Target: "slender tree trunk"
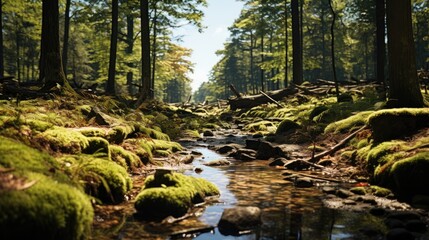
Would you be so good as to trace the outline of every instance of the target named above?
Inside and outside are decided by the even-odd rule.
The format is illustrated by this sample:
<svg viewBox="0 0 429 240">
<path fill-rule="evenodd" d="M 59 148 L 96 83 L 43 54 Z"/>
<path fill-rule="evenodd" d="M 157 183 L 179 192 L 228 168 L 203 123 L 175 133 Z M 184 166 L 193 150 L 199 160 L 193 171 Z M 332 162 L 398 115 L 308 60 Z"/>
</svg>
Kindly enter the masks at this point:
<svg viewBox="0 0 429 240">
<path fill-rule="evenodd" d="M 59 13 L 58 0 L 43 0 L 42 9 L 42 35 L 41 39 L 40 70 L 39 80 L 44 82 L 43 90 L 49 90 L 58 85 L 62 86 L 62 91 L 71 93 L 73 92 L 66 80 L 62 65 L 59 37 Z"/>
<path fill-rule="evenodd" d="M 250 32 L 250 73 L 251 83 L 253 87 L 253 91 L 255 94 L 255 86 L 256 86 L 254 78 L 254 52 L 253 54 L 254 36 L 252 30 Z"/>
<path fill-rule="evenodd" d="M 21 30 L 19 29 L 17 29 L 16 34 L 16 59 L 17 73 L 17 77 L 18 83 L 21 83 L 21 61 L 20 57 L 21 43 Z"/>
<path fill-rule="evenodd" d="M 264 91 L 265 91 L 265 86 L 264 81 L 265 81 L 264 77 L 265 73 L 264 69 L 261 66 L 260 68 L 260 78 L 261 90 Z M 264 58 L 264 33 L 262 33 L 261 36 L 261 63 L 264 63 L 265 59 Z"/>
<path fill-rule="evenodd" d="M 106 94 L 111 95 L 115 95 L 116 90 L 115 89 L 115 85 L 116 65 L 117 51 L 118 29 L 118 23 L 119 5 L 118 0 L 112 0 L 112 20 L 111 31 L 110 48 L 109 67 L 108 74 L 108 78 L 105 91 L 106 91 Z"/>
<path fill-rule="evenodd" d="M 389 99 L 396 102 L 397 107 L 423 107 L 423 100 L 417 77 L 416 60 L 416 56 L 412 29 L 411 6 L 411 0 L 395 1 L 391 0 L 386 2 L 387 22 L 388 44 L 389 72 Z"/>
<path fill-rule="evenodd" d="M 377 58 L 376 63 L 376 72 L 377 82 L 381 83 L 385 83 L 385 58 L 386 54 L 385 33 L 386 26 L 385 25 L 385 0 L 376 0 L 376 54 Z"/>
<path fill-rule="evenodd" d="M 322 5 L 321 8 L 321 14 L 320 18 L 321 22 L 321 31 L 322 45 L 321 49 L 322 53 L 322 76 L 323 78 L 327 78 L 327 76 L 325 76 L 326 72 L 327 64 L 326 58 L 327 60 L 326 45 L 326 37 L 325 39 L 326 31 L 326 23 L 325 19 L 326 13 L 325 9 L 326 10 L 324 5 Z"/>
<path fill-rule="evenodd" d="M 3 31 L 0 31 L 0 78 L 3 78 L 4 76 L 4 64 L 3 39 Z M 3 29 L 3 14 L 2 7 L 3 3 L 2 0 L 0 0 L 0 29 Z"/>
<path fill-rule="evenodd" d="M 151 84 L 150 77 L 151 79 L 150 52 L 150 38 L 149 15 L 149 6 L 148 0 L 140 0 L 141 20 L 141 32 L 142 38 L 141 42 L 142 70 L 142 77 L 141 75 L 142 86 L 139 98 L 137 102 L 138 107 L 142 103 L 147 99 L 151 99 Z"/>
<path fill-rule="evenodd" d="M 285 19 L 285 23 L 284 27 L 285 35 L 284 43 L 285 47 L 285 57 L 284 78 L 284 86 L 285 88 L 288 87 L 288 57 L 289 59 L 288 52 L 289 47 L 288 40 L 288 13 L 287 0 L 285 0 L 284 3 Z"/>
<path fill-rule="evenodd" d="M 63 42 L 62 57 L 63 67 L 66 78 L 67 78 L 67 72 L 68 52 L 69 39 L 70 19 L 70 10 L 71 0 L 66 0 L 65 18 L 64 23 L 64 31 Z"/>
<path fill-rule="evenodd" d="M 336 14 L 333 8 L 332 4 L 332 0 L 329 0 L 329 4 L 333 18 L 332 17 L 331 30 L 331 50 L 332 66 L 333 74 L 335 85 L 337 100 L 339 100 L 339 89 L 337 75 L 336 71 L 335 56 L 335 35 L 334 31 L 336 18 Z"/>
<path fill-rule="evenodd" d="M 293 83 L 297 85 L 300 85 L 303 81 L 303 74 L 302 53 L 301 42 L 300 17 L 298 0 L 291 0 L 292 20 L 292 34 L 293 56 Z"/>
<path fill-rule="evenodd" d="M 134 17 L 130 14 L 128 15 L 127 16 L 127 35 L 126 39 L 127 45 L 125 51 L 127 55 L 131 55 L 133 53 L 134 43 Z M 134 95 L 133 78 L 133 72 L 130 70 L 127 74 L 127 81 L 128 91 L 129 95 Z M 132 61 L 127 63 L 127 64 L 129 68 L 133 68 L 134 67 L 134 63 Z"/>
<path fill-rule="evenodd" d="M 151 85 L 153 89 L 151 92 L 151 99 L 154 99 L 154 91 L 156 71 L 156 65 L 157 41 L 157 31 L 158 33 L 157 24 L 157 10 L 156 1 L 155 3 L 154 15 L 153 24 L 153 34 L 152 49 L 152 53 L 151 55 L 152 59 L 152 63 L 151 74 L 152 72 L 151 81 Z"/>
</svg>

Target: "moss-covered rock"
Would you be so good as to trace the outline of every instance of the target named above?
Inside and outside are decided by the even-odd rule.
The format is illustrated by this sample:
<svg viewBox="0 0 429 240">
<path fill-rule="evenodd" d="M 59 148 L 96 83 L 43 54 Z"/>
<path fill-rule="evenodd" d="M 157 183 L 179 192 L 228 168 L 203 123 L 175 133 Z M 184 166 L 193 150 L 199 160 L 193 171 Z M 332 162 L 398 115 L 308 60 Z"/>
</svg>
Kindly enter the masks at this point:
<svg viewBox="0 0 429 240">
<path fill-rule="evenodd" d="M 87 137 L 101 137 L 106 138 L 107 134 L 107 130 L 106 128 L 92 127 L 86 127 L 77 129 L 76 130 L 82 134 Z"/>
<path fill-rule="evenodd" d="M 393 165 L 390 170 L 391 179 L 394 183 L 393 190 L 401 195 L 417 195 L 415 194 L 429 195 L 429 175 L 427 174 L 429 171 L 429 152 L 422 152 L 415 155 L 396 162 Z"/>
<path fill-rule="evenodd" d="M 288 119 L 284 119 L 279 125 L 277 128 L 276 133 L 277 135 L 281 135 L 284 134 L 289 133 L 297 129 L 300 129 L 301 127 L 299 124 L 292 120 Z"/>
<path fill-rule="evenodd" d="M 86 137 L 78 131 L 72 129 L 60 127 L 54 127 L 40 134 L 36 137 L 41 144 L 47 148 L 57 152 L 68 153 L 80 153 L 89 146 L 89 142 L 87 137 Z"/>
<path fill-rule="evenodd" d="M 48 175 L 50 175 L 58 169 L 58 165 L 56 161 L 49 155 L 32 148 L 14 140 L 10 139 L 0 136 L 0 166 L 7 168 L 12 168 L 18 171 L 29 171 L 41 173 Z"/>
<path fill-rule="evenodd" d="M 78 180 L 83 183 L 85 190 L 88 194 L 97 198 L 106 203 L 120 203 L 125 199 L 125 195 L 132 187 L 132 181 L 125 168 L 110 160 L 106 157 L 105 159 L 96 157 L 92 155 L 85 155 L 76 155 L 64 156 L 58 160 L 64 163 L 65 166 L 68 166 L 68 171 L 74 180 Z"/>
<path fill-rule="evenodd" d="M 158 170 L 154 176 L 149 176 L 146 180 L 142 191 L 136 198 L 135 207 L 139 215 L 144 218 L 153 219 L 162 219 L 168 216 L 179 217 L 184 215 L 194 204 L 203 202 L 205 197 L 209 196 L 218 195 L 219 191 L 215 185 L 203 179 L 188 176 L 178 173 L 174 173 L 167 170 Z"/>
<path fill-rule="evenodd" d="M 366 125 L 368 116 L 374 112 L 372 111 L 362 111 L 364 112 L 359 112 L 359 113 L 342 120 L 331 123 L 325 128 L 325 133 L 329 133 L 332 132 L 337 133 L 344 132 L 347 130 L 353 129 L 353 128 L 362 126 Z"/>
<path fill-rule="evenodd" d="M 375 140 L 380 142 L 402 137 L 410 134 L 423 127 L 429 126 L 429 108 L 401 108 L 399 109 L 390 109 L 377 111 L 370 115 L 368 119 L 368 123 L 372 131 L 372 135 Z"/>
<path fill-rule="evenodd" d="M 276 127 L 274 123 L 270 121 L 262 120 L 264 121 L 260 121 L 248 124 L 243 129 L 247 131 L 254 132 L 260 132 L 258 131 L 267 132 L 274 132 L 276 129 Z"/>
<path fill-rule="evenodd" d="M 83 150 L 83 152 L 88 154 L 99 153 L 104 153 L 108 155 L 110 155 L 110 152 L 109 143 L 106 139 L 99 137 L 89 137 L 87 138 L 88 142 L 88 146 Z"/>
<path fill-rule="evenodd" d="M 89 198 L 79 190 L 66 184 L 60 183 L 40 174 L 28 172 L 24 174 L 28 179 L 37 182 L 32 186 L 23 190 L 0 190 L 0 238 L 3 239 L 68 239 L 72 240 L 81 239 L 85 239 L 89 237 L 91 226 L 93 219 L 93 210 Z"/>
<path fill-rule="evenodd" d="M 116 126 L 110 129 L 107 134 L 107 138 L 109 141 L 110 142 L 118 144 L 123 142 L 129 134 L 133 133 L 135 129 L 134 128 L 133 126 L 123 125 L 121 126 Z"/>
<path fill-rule="evenodd" d="M 130 169 L 132 170 L 142 166 L 142 163 L 139 157 L 134 153 L 130 151 L 126 150 L 122 147 L 117 145 L 111 145 L 110 148 L 111 155 L 111 159 L 126 169 Z"/>
</svg>

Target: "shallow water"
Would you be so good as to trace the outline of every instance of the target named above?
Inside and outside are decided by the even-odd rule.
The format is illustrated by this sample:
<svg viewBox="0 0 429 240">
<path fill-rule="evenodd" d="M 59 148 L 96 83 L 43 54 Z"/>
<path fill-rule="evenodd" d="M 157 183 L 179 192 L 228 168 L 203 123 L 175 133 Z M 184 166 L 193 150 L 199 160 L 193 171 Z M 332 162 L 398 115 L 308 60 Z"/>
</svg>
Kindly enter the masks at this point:
<svg viewBox="0 0 429 240">
<path fill-rule="evenodd" d="M 205 147 L 194 147 L 191 149 L 201 152 L 202 156 L 194 160 L 193 166 L 203 168 L 202 172 L 198 174 L 191 170 L 185 170 L 184 174 L 201 177 L 217 185 L 221 191 L 221 195 L 218 200 L 207 205 L 196 208 L 197 216 L 173 223 L 154 223 L 142 222 L 133 218 L 132 214 L 125 214 L 117 228 L 112 229 L 96 234 L 95 239 L 247 239 L 308 239 L 312 240 L 323 239 L 337 240 L 342 239 L 383 239 L 379 234 L 371 237 L 363 233 L 370 231 L 383 232 L 384 226 L 381 219 L 365 213 L 329 209 L 323 206 L 321 198 L 322 194 L 318 188 L 295 188 L 291 182 L 283 180 L 282 171 L 273 167 L 269 167 L 266 161 L 258 161 L 244 162 L 231 159 L 232 165 L 220 167 L 210 167 L 202 165 L 207 162 L 225 157 Z M 241 236 L 223 236 L 216 227 L 224 209 L 234 206 L 256 206 L 262 209 L 262 224 L 260 228 Z M 185 235 L 180 233 L 195 228 L 195 233 Z M 203 233 L 198 229 L 204 229 Z"/>
</svg>

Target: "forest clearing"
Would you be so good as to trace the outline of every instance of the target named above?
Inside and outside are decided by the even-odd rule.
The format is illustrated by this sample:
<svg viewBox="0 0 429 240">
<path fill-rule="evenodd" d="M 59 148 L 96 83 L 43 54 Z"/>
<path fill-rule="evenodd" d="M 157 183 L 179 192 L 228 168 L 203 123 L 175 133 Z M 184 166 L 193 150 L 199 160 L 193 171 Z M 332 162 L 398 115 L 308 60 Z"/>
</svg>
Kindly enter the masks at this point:
<svg viewBox="0 0 429 240">
<path fill-rule="evenodd" d="M 175 1 L 61 1 L 0 1 L 0 190 L 0 239 L 345 239 L 429 239 L 429 95 L 427 91 L 429 52 L 429 4 L 425 1 L 279 1 L 245 1 L 240 15 L 228 29 L 230 36 L 218 54 L 221 58 L 213 67 L 208 80 L 192 93 L 190 74 L 194 65 L 189 59 L 192 50 L 182 46 L 172 31 L 185 22 L 203 30 L 205 0 Z"/>
</svg>

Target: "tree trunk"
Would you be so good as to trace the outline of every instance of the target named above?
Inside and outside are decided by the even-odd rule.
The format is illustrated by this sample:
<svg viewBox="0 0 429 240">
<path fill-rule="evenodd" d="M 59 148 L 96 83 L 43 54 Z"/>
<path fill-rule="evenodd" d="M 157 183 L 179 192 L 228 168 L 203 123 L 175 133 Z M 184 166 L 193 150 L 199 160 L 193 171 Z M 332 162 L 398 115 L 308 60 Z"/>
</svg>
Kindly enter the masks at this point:
<svg viewBox="0 0 429 240">
<path fill-rule="evenodd" d="M 130 14 L 128 15 L 127 16 L 127 38 L 126 36 L 127 47 L 125 50 L 127 55 L 131 55 L 133 53 L 134 43 L 134 17 Z M 133 72 L 130 70 L 127 74 L 127 78 L 128 94 L 132 96 L 133 94 L 134 96 L 133 76 Z M 132 61 L 131 61 L 127 63 L 127 64 L 129 68 L 134 68 L 134 65 Z"/>
<path fill-rule="evenodd" d="M 149 9 L 148 4 L 149 6 L 148 0 L 140 0 L 141 20 L 141 32 L 142 38 L 141 42 L 142 70 L 142 77 L 141 75 L 142 86 L 139 98 L 136 105 L 140 105 L 144 101 L 151 98 L 151 83 L 150 79 L 151 77 L 150 54 L 150 38 L 149 15 Z"/>
<path fill-rule="evenodd" d="M 62 90 L 72 91 L 65 77 L 62 65 L 62 61 L 60 49 L 59 34 L 59 13 L 58 0 L 44 0 L 42 6 L 42 34 L 41 41 L 40 68 L 39 80 L 44 82 L 43 90 L 49 90 L 58 85 L 63 86 Z"/>
<path fill-rule="evenodd" d="M 64 27 L 63 44 L 62 55 L 63 69 L 66 77 L 67 79 L 67 72 L 68 52 L 68 45 L 69 39 L 70 19 L 70 10 L 71 0 L 66 0 L 65 18 L 64 23 Z"/>
<path fill-rule="evenodd" d="M 152 58 L 152 62 L 151 75 L 152 73 L 151 80 L 151 85 L 153 89 L 150 93 L 151 93 L 151 99 L 154 99 L 154 93 L 155 79 L 156 73 L 155 75 L 156 67 L 156 62 L 157 40 L 157 30 L 158 32 L 157 25 L 157 8 L 156 3 L 158 2 L 155 2 L 154 16 L 153 21 L 153 33 L 152 52 L 151 56 Z"/>
<path fill-rule="evenodd" d="M 292 20 L 292 34 L 293 56 L 293 83 L 297 85 L 300 85 L 303 81 L 303 74 L 302 53 L 301 42 L 300 17 L 298 0 L 291 0 Z"/>
<path fill-rule="evenodd" d="M 4 61 L 3 44 L 3 31 L 0 31 L 0 78 L 3 78 L 4 76 Z M 0 0 L 0 29 L 3 29 L 3 14 L 2 7 L 3 3 L 2 0 Z"/>
<path fill-rule="evenodd" d="M 389 72 L 389 99 L 394 101 L 397 107 L 423 107 L 423 100 L 417 77 L 416 58 L 412 28 L 411 9 L 411 0 L 404 0 L 400 1 L 386 1 L 387 16 Z"/>
<path fill-rule="evenodd" d="M 285 15 L 284 13 L 285 21 L 285 27 L 284 25 L 285 37 L 284 41 L 285 47 L 285 57 L 284 78 L 284 87 L 286 88 L 288 85 L 288 45 L 288 13 L 287 0 L 285 0 L 284 3 L 284 7 Z"/>
<path fill-rule="evenodd" d="M 333 8 L 332 4 L 332 0 L 329 0 L 329 4 L 333 18 L 332 17 L 331 30 L 331 49 L 332 67 L 334 80 L 335 84 L 336 94 L 337 100 L 339 100 L 339 89 L 337 75 L 336 71 L 335 58 L 335 35 L 334 30 L 336 18 L 336 14 Z"/>
<path fill-rule="evenodd" d="M 112 0 L 112 21 L 111 30 L 110 49 L 109 66 L 108 75 L 108 79 L 106 84 L 106 88 L 105 90 L 107 95 L 115 95 L 115 85 L 116 65 L 117 51 L 118 29 L 118 11 L 119 5 L 118 0 Z"/>
<path fill-rule="evenodd" d="M 376 54 L 377 58 L 376 63 L 376 72 L 377 82 L 380 83 L 384 83 L 385 81 L 385 60 L 386 52 L 385 47 L 386 49 L 385 42 L 385 27 L 386 29 L 385 22 L 385 0 L 376 0 Z"/>
<path fill-rule="evenodd" d="M 264 78 L 265 72 L 263 68 L 261 66 L 260 68 L 260 78 L 261 90 L 264 91 L 265 91 L 265 83 L 264 85 L 265 80 Z M 263 64 L 265 60 L 264 57 L 264 34 L 262 31 L 261 36 L 261 64 Z"/>
</svg>

